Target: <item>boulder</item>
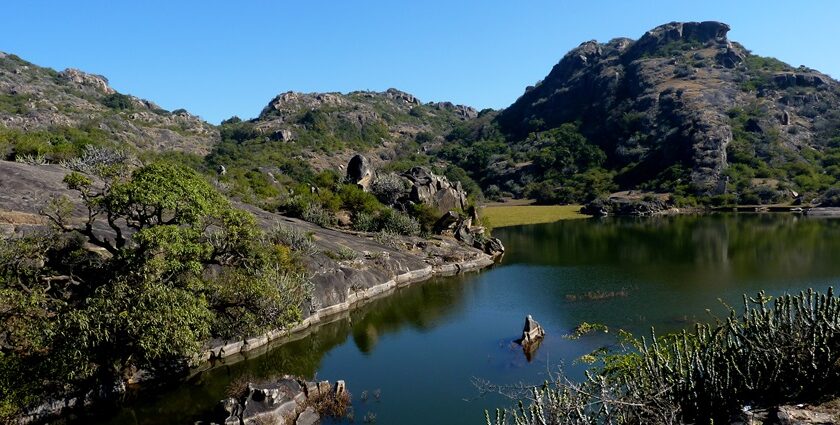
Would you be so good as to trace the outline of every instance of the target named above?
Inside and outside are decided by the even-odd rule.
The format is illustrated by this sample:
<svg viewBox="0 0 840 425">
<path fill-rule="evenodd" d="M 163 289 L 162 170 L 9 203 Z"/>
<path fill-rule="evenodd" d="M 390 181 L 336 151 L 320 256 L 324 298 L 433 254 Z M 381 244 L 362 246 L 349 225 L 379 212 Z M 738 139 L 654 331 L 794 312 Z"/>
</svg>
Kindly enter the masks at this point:
<svg viewBox="0 0 840 425">
<path fill-rule="evenodd" d="M 545 334 L 544 330 L 538 322 L 533 319 L 531 315 L 528 315 L 526 318 L 521 339 L 518 341 L 522 345 L 530 344 L 536 341 L 544 338 Z"/>
<path fill-rule="evenodd" d="M 348 164 L 346 178 L 349 183 L 357 185 L 367 192 L 374 178 L 374 172 L 368 159 L 364 156 L 360 154 L 357 154 L 352 157 Z"/>
<path fill-rule="evenodd" d="M 410 182 L 408 201 L 412 203 L 429 205 L 441 212 L 453 210 L 466 210 L 467 204 L 467 194 L 463 189 L 460 182 L 451 183 L 446 177 L 437 175 L 433 173 L 427 168 L 418 166 L 412 168 L 402 175 Z"/>
<path fill-rule="evenodd" d="M 448 231 L 453 231 L 457 225 L 460 219 L 460 217 L 456 212 L 452 211 L 448 211 L 440 217 L 434 225 L 433 230 L 436 234 L 440 234 L 444 233 Z"/>
<path fill-rule="evenodd" d="M 318 383 L 301 381 L 293 377 L 286 376 L 273 382 L 257 385 L 249 383 L 246 391 L 238 398 L 230 398 L 220 401 L 213 423 L 233 424 L 252 423 L 286 425 L 284 424 L 310 425 L 319 423 L 320 417 L 318 413 L 311 405 L 310 398 L 318 398 L 326 396 L 339 396 L 347 391 L 344 381 L 336 381 L 334 391 L 328 381 L 323 381 Z"/>
<path fill-rule="evenodd" d="M 454 235 L 456 239 L 468 245 L 473 245 L 475 241 L 475 237 L 471 229 L 471 225 L 472 221 L 468 218 L 465 219 L 461 218 L 457 223 L 454 230 Z"/>
<path fill-rule="evenodd" d="M 295 425 L 316 425 L 320 423 L 320 417 L 313 407 L 309 406 L 299 415 L 295 422 Z"/>
<path fill-rule="evenodd" d="M 483 248 L 484 252 L 488 254 L 493 255 L 501 254 L 505 252 L 505 248 L 500 239 L 496 238 L 489 238 L 484 244 Z"/>
<path fill-rule="evenodd" d="M 525 324 L 521 338 L 516 341 L 518 343 L 522 346 L 526 359 L 530 362 L 542 342 L 545 335 L 545 332 L 541 325 L 533 319 L 531 315 L 528 315 L 525 320 Z"/>
</svg>

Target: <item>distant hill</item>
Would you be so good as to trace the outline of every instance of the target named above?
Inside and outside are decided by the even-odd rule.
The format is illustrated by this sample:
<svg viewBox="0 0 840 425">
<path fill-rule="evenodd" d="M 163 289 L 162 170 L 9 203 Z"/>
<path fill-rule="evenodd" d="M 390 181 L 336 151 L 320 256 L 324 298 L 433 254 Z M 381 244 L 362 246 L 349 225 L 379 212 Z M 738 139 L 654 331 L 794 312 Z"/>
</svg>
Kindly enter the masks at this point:
<svg viewBox="0 0 840 425">
<path fill-rule="evenodd" d="M 119 93 L 110 87 L 105 77 L 71 69 L 59 72 L 32 64 L 14 55 L 0 52 L 0 130 L 7 130 L 0 137 L 0 149 L 5 149 L 4 155 L 29 154 L 61 157 L 73 154 L 81 145 L 92 142 L 115 143 L 142 151 L 158 151 L 173 150 L 204 155 L 218 142 L 219 134 L 216 128 L 184 110 L 166 111 L 150 101 Z M 39 135 L 23 144 L 15 140 L 20 132 Z M 17 152 L 9 144 L 18 145 Z"/>
<path fill-rule="evenodd" d="M 756 56 L 743 46 L 726 38 L 730 26 L 717 22 L 674 22 L 652 29 L 636 40 L 621 37 L 605 43 L 587 41 L 565 55 L 543 80 L 530 87 L 512 105 L 500 111 L 481 111 L 447 102 L 423 102 L 403 91 L 332 93 L 283 93 L 273 98 L 255 119 L 232 118 L 215 127 L 182 110 L 167 112 L 148 101 L 113 91 L 105 78 L 71 69 L 59 72 L 33 65 L 13 55 L 0 54 L 0 152 L 6 160 L 23 155 L 43 155 L 47 163 L 78 155 L 86 143 L 128 147 L 141 155 L 167 155 L 213 176 L 225 169 L 220 185 L 229 195 L 251 202 L 266 202 L 298 183 L 314 184 L 317 173 L 330 169 L 341 175 L 350 157 L 361 152 L 381 172 L 404 171 L 416 165 L 428 166 L 452 179 L 461 180 L 473 195 L 527 197 L 546 203 L 582 203 L 616 191 L 630 190 L 663 194 L 674 205 L 771 204 L 813 200 L 835 186 L 840 178 L 840 84 L 829 76 L 805 67 L 795 68 L 776 59 Z"/>
<path fill-rule="evenodd" d="M 657 27 L 636 40 L 620 38 L 604 43 L 589 40 L 565 55 L 549 74 L 493 119 L 483 123 L 484 141 L 475 129 L 450 138 L 468 149 L 459 156 L 472 155 L 470 145 L 477 144 L 485 157 L 488 146 L 496 150 L 486 163 L 466 164 L 470 172 L 486 187 L 493 185 L 517 195 L 541 196 L 558 201 L 579 201 L 583 194 L 568 188 L 581 180 L 598 183 L 605 189 L 646 189 L 714 202 L 764 203 L 791 201 L 798 194 L 816 195 L 835 184 L 840 176 L 840 84 L 829 76 L 805 67 L 795 68 L 775 59 L 756 56 L 740 44 L 727 40 L 728 25 L 717 22 L 672 23 Z"/>
<path fill-rule="evenodd" d="M 358 153 L 364 154 L 375 168 L 393 171 L 404 171 L 415 165 L 430 165 L 434 163 L 445 169 L 447 164 L 426 153 L 445 143 L 445 137 L 458 125 L 475 120 L 480 113 L 471 107 L 445 102 L 422 102 L 412 95 L 393 88 L 382 92 L 360 91 L 348 93 L 307 93 L 287 92 L 276 96 L 267 104 L 257 118 L 243 121 L 237 117 L 224 121 L 220 127 L 221 142 L 207 158 L 206 163 L 212 169 L 225 168 L 234 192 L 247 198 L 263 196 L 259 193 L 269 185 L 287 185 L 302 181 L 311 181 L 317 172 L 332 170 L 341 174 L 351 157 Z M 462 171 L 460 178 L 469 179 Z"/>
</svg>

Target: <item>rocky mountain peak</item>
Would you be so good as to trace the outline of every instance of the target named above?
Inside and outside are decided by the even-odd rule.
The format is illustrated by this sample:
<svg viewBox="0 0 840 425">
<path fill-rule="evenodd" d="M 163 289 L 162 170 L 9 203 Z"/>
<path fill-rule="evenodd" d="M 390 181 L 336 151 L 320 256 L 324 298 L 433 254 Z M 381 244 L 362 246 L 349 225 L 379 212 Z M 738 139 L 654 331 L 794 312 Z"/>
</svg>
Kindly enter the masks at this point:
<svg viewBox="0 0 840 425">
<path fill-rule="evenodd" d="M 87 88 L 91 88 L 99 92 L 106 94 L 112 94 L 117 92 L 109 86 L 109 82 L 106 77 L 99 75 L 86 73 L 80 70 L 73 68 L 68 68 L 58 74 L 59 77 L 71 83 L 76 85 L 78 89 L 83 90 Z"/>
<path fill-rule="evenodd" d="M 648 31 L 638 40 L 634 43 L 629 53 L 630 57 L 635 58 L 647 53 L 655 52 L 662 47 L 676 42 L 706 44 L 711 43 L 724 46 L 728 44 L 727 36 L 730 26 L 724 23 L 713 21 L 705 21 L 703 22 L 673 22 L 662 25 Z"/>
<path fill-rule="evenodd" d="M 526 89 L 520 98 L 496 117 L 496 122 L 513 143 L 526 143 L 529 134 L 555 129 L 565 124 L 574 123 L 582 134 L 606 153 L 608 167 L 619 170 L 615 181 L 623 188 L 634 188 L 644 184 L 663 190 L 674 190 L 663 182 L 677 181 L 683 192 L 711 196 L 736 195 L 751 202 L 774 202 L 784 198 L 786 186 L 817 194 L 823 187 L 789 171 L 789 162 L 798 162 L 814 176 L 826 175 L 820 169 L 830 162 L 820 163 L 815 157 L 831 154 L 826 147 L 840 130 L 834 105 L 840 101 L 840 85 L 829 76 L 803 67 L 796 68 L 775 59 L 755 55 L 738 43 L 728 40 L 729 25 L 719 22 L 671 22 L 647 31 L 636 41 L 620 37 L 605 43 L 587 41 L 568 52 L 540 83 Z M 759 167 L 776 177 L 772 182 L 740 172 L 744 168 Z M 504 186 L 507 180 L 499 178 L 498 183 L 503 190 L 517 191 L 514 185 Z"/>
</svg>

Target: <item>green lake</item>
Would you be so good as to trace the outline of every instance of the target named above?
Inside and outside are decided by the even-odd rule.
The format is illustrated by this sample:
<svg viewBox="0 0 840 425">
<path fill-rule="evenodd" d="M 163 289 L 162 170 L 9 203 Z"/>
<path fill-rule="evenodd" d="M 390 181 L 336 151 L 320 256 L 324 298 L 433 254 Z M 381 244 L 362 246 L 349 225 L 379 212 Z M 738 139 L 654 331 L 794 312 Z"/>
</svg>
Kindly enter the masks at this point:
<svg viewBox="0 0 840 425">
<path fill-rule="evenodd" d="M 740 309 L 744 292 L 753 295 L 762 288 L 772 295 L 811 287 L 822 290 L 840 281 L 840 220 L 814 219 L 784 214 L 718 215 L 623 219 L 619 218 L 579 220 L 498 229 L 494 234 L 504 241 L 508 251 L 496 267 L 475 274 L 429 280 L 403 289 L 351 312 L 347 317 L 319 327 L 309 335 L 244 361 L 217 367 L 175 387 L 142 392 L 102 424 L 188 424 L 200 418 L 223 398 L 229 382 L 243 375 L 259 378 L 288 374 L 333 381 L 344 378 L 353 396 L 356 424 L 369 412 L 375 412 L 377 424 L 483 424 L 484 409 L 513 404 L 500 396 L 480 397 L 473 380 L 484 380 L 497 384 L 539 383 L 560 366 L 572 377 L 580 376 L 583 367 L 575 360 L 597 348 L 615 343 L 612 334 L 590 335 L 574 341 L 561 337 L 582 322 L 597 322 L 645 336 L 653 325 L 660 331 L 673 331 L 724 315 L 725 304 Z M 546 328 L 547 337 L 530 362 L 514 341 L 529 313 Z"/>
</svg>

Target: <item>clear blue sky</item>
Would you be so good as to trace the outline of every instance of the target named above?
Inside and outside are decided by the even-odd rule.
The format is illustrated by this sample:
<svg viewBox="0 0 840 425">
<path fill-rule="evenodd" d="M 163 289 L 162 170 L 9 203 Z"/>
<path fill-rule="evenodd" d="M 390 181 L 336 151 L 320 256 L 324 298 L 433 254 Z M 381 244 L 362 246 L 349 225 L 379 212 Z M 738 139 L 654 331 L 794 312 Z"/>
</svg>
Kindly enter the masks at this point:
<svg viewBox="0 0 840 425">
<path fill-rule="evenodd" d="M 231 116 L 254 117 L 275 94 L 286 91 L 335 91 L 403 89 L 426 101 L 448 100 L 481 108 L 507 106 L 521 94 L 525 87 L 541 79 L 568 50 L 589 39 L 604 41 L 620 36 L 637 38 L 656 25 L 677 20 L 719 20 L 731 24 L 730 39 L 742 42 L 756 53 L 777 57 L 796 66 L 802 64 L 840 77 L 840 55 L 836 44 L 840 37 L 840 2 L 830 0 L 805 2 L 741 1 L 595 1 L 427 0 L 406 2 L 397 0 L 199 1 L 176 0 L 84 1 L 9 0 L 3 3 L 0 49 L 41 65 L 61 69 L 72 67 L 107 76 L 116 90 L 149 99 L 170 110 L 183 107 L 214 123 Z"/>
</svg>

